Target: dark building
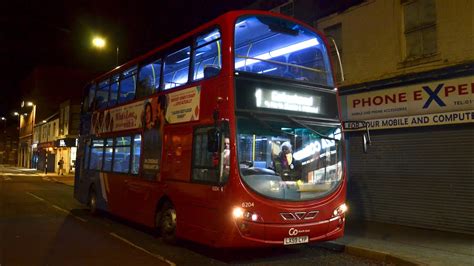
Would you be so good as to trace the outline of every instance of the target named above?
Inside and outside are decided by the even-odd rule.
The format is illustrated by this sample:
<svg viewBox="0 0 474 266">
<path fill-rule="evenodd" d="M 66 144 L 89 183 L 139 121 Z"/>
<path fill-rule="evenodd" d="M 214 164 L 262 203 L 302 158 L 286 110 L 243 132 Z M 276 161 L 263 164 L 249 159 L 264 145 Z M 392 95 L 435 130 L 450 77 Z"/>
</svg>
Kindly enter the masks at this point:
<svg viewBox="0 0 474 266">
<path fill-rule="evenodd" d="M 6 123 L 3 124 L 0 134 L 0 164 L 4 164 L 15 165 L 17 164 L 18 138 L 18 131 L 17 126 L 6 126 Z"/>
<path fill-rule="evenodd" d="M 87 82 L 93 78 L 96 74 L 88 71 L 63 67 L 50 66 L 36 67 L 29 76 L 21 82 L 21 93 L 23 101 L 19 114 L 20 122 L 19 143 L 18 147 L 19 152 L 18 165 L 24 167 L 32 167 L 37 164 L 33 161 L 33 129 L 35 124 L 47 118 L 53 113 L 58 112 L 58 108 L 61 103 L 69 99 L 79 105 L 82 97 L 83 88 Z"/>
</svg>

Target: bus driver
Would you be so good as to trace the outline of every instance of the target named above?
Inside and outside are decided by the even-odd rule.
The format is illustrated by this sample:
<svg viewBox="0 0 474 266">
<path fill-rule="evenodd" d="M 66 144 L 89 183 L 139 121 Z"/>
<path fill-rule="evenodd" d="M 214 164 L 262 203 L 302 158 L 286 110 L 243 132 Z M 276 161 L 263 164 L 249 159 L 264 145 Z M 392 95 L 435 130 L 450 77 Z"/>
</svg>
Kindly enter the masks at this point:
<svg viewBox="0 0 474 266">
<path fill-rule="evenodd" d="M 295 180 L 299 179 L 297 168 L 297 163 L 293 158 L 292 152 L 292 148 L 291 144 L 287 141 L 286 141 L 281 144 L 281 150 L 278 156 L 273 161 L 275 172 L 281 176 L 282 180 L 286 181 L 289 180 Z"/>
</svg>

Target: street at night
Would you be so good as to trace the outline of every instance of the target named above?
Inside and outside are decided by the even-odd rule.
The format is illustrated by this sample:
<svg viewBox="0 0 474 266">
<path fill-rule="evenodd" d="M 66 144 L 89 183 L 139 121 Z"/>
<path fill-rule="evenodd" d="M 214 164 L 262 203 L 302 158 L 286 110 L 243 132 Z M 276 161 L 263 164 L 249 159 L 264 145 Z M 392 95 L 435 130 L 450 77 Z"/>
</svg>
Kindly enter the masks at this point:
<svg viewBox="0 0 474 266">
<path fill-rule="evenodd" d="M 474 27 L 474 0 L 212 0 L 50 1 L 8 1 L 0 12 L 0 202 L 0 265 L 453 265 L 474 265 Z"/>
<path fill-rule="evenodd" d="M 0 265 L 161 265 L 223 265 L 228 264 L 271 265 L 376 265 L 381 263 L 377 261 L 344 254 L 340 251 L 333 251 L 329 248 L 316 245 L 296 246 L 289 248 L 225 250 L 213 249 L 184 240 L 175 246 L 164 243 L 152 230 L 128 223 L 122 220 L 103 213 L 96 216 L 90 215 L 87 208 L 73 199 L 73 187 L 50 179 L 45 180 L 43 175 L 22 169 L 0 165 L 0 235 L 2 240 L 0 246 Z"/>
</svg>

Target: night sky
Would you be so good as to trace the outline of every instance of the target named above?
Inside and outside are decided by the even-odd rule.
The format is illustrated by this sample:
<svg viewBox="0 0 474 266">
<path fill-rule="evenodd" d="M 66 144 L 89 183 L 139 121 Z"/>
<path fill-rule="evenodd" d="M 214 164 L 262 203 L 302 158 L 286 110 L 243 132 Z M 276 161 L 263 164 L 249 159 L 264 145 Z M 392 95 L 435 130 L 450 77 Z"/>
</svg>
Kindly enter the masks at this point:
<svg viewBox="0 0 474 266">
<path fill-rule="evenodd" d="M 0 67 L 1 71 L 0 78 L 1 89 L 0 106 L 0 116 L 10 117 L 9 112 L 19 108 L 21 100 L 19 84 L 36 66 L 62 66 L 85 69 L 99 72 L 112 69 L 115 65 L 117 44 L 119 47 L 119 62 L 123 63 L 152 49 L 159 45 L 176 37 L 230 10 L 243 8 L 254 1 L 249 0 L 229 1 L 210 0 L 188 1 L 166 0 L 144 1 L 92 1 L 88 0 L 66 1 L 32 1 L 14 0 L 3 2 L 0 14 Z M 99 33 L 107 39 L 109 46 L 104 52 L 91 48 L 91 37 Z"/>
</svg>

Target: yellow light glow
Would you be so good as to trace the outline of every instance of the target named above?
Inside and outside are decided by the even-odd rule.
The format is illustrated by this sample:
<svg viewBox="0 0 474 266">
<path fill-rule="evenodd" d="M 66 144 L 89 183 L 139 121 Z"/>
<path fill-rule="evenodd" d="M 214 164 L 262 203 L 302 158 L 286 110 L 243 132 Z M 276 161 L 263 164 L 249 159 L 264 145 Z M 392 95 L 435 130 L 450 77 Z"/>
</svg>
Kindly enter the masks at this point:
<svg viewBox="0 0 474 266">
<path fill-rule="evenodd" d="M 243 208 L 237 207 L 236 206 L 233 210 L 233 217 L 237 219 L 240 218 L 244 217 L 243 216 L 243 212 L 244 213 L 242 209 Z"/>
<path fill-rule="evenodd" d="M 104 38 L 100 37 L 94 37 L 92 41 L 93 46 L 99 48 L 104 48 L 106 44 L 106 42 Z"/>
</svg>

